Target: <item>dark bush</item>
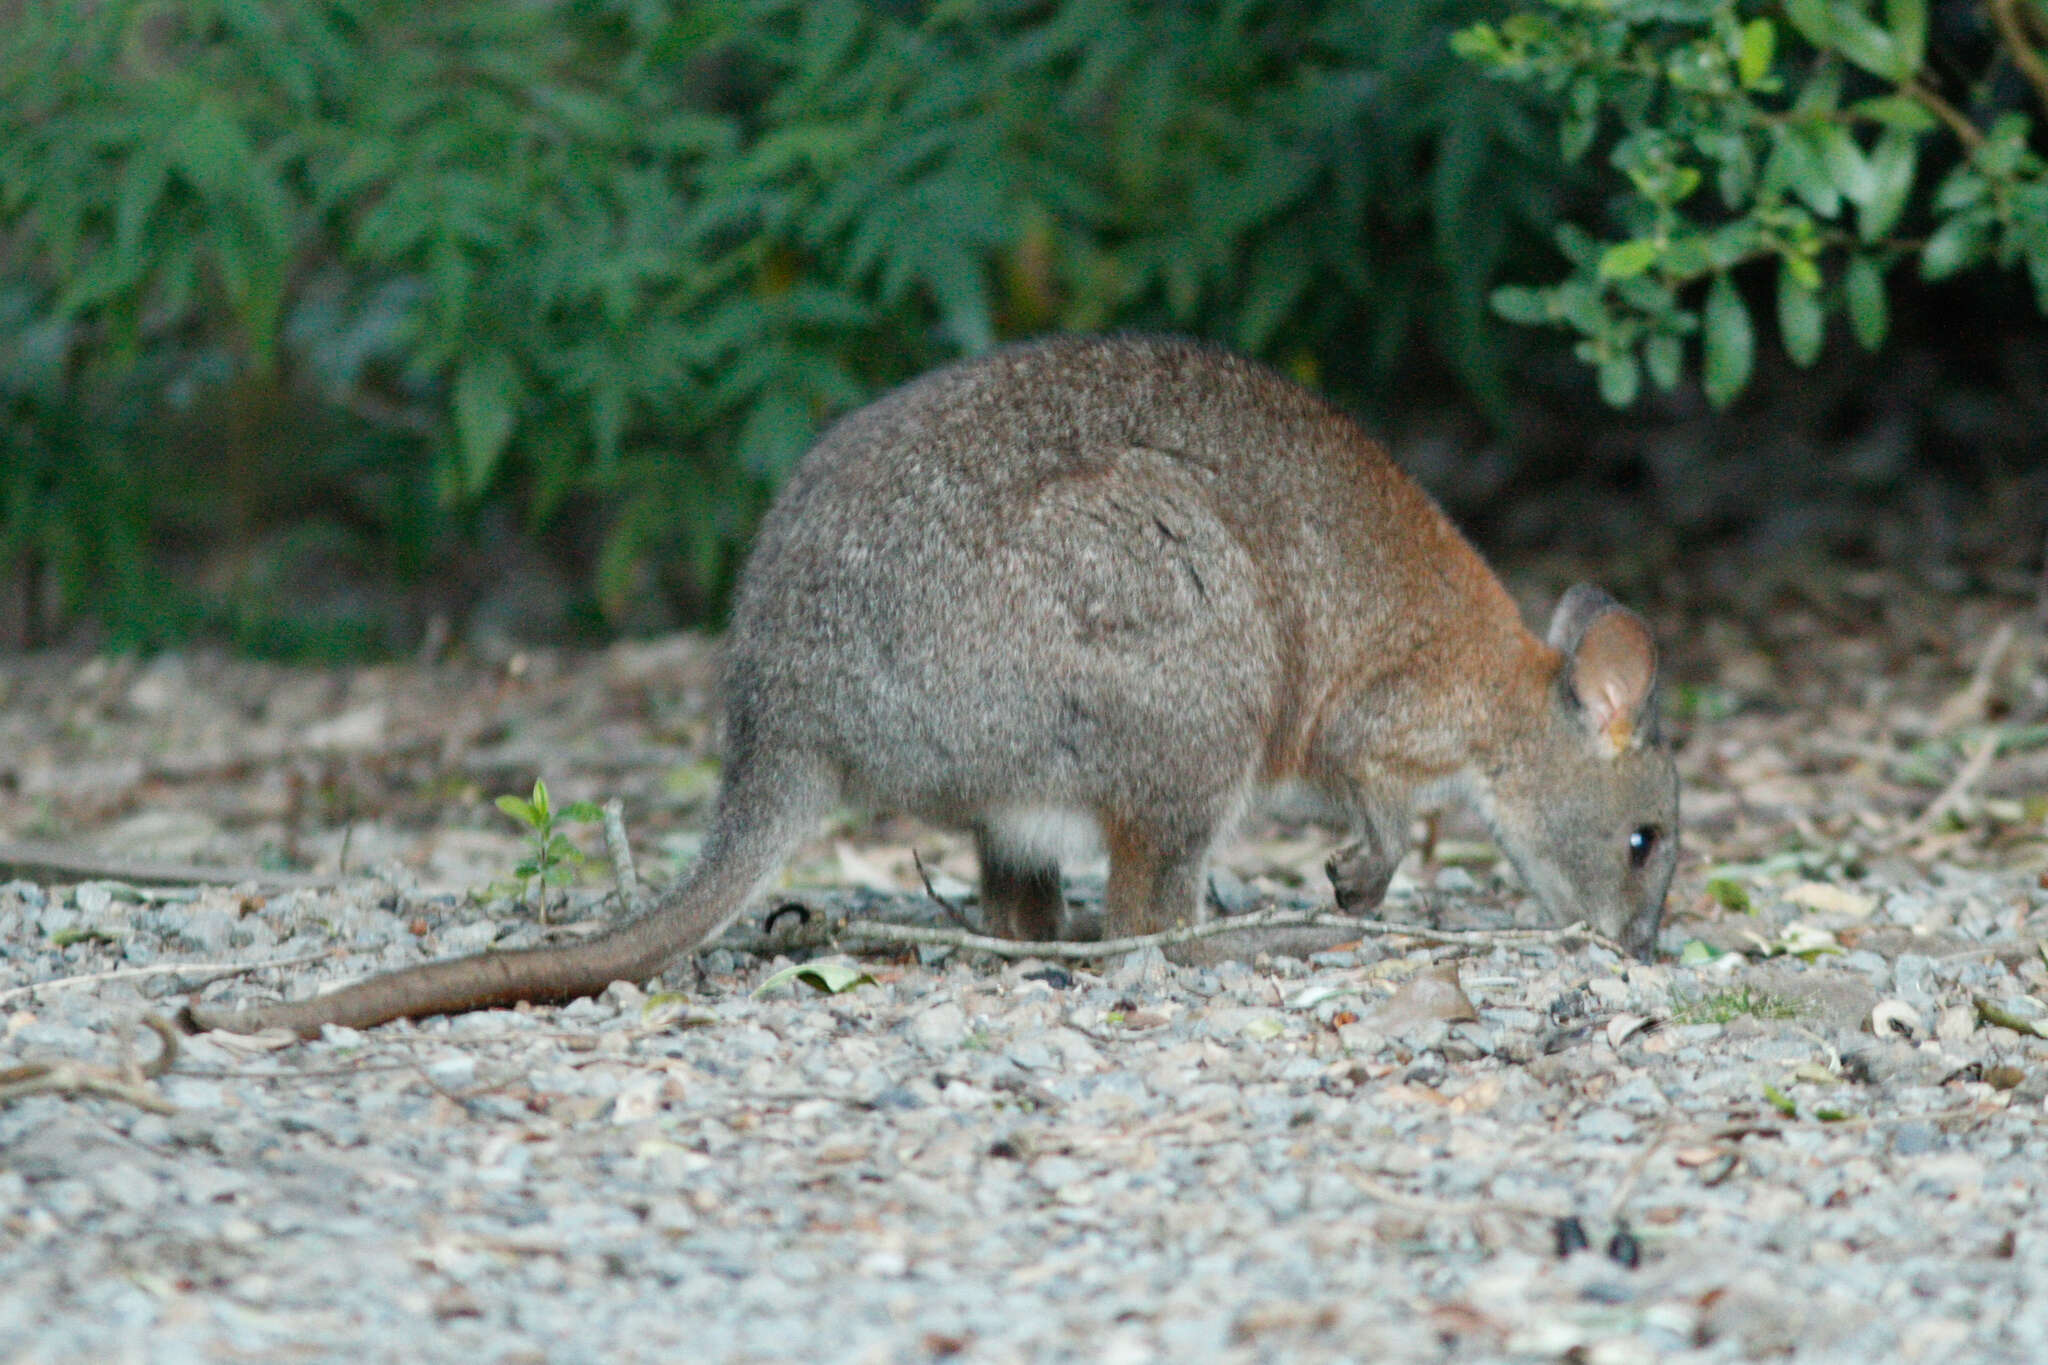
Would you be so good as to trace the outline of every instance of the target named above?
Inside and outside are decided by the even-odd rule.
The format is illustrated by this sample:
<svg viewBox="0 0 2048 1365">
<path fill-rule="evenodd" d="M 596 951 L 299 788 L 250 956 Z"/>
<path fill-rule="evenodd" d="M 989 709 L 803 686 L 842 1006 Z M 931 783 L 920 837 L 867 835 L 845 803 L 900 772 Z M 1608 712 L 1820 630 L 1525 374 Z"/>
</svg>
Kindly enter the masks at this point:
<svg viewBox="0 0 2048 1365">
<path fill-rule="evenodd" d="M 953 355 L 1049 329 L 1168 328 L 1227 340 L 1357 397 L 1422 349 L 1484 404 L 1504 406 L 1503 359 L 1485 302 L 1509 252 L 1546 238 L 1558 202 L 1556 136 L 1515 91 L 1451 54 L 1449 36 L 1498 8 L 1474 3 L 1143 3 L 1139 0 L 884 4 L 855 0 L 557 1 L 47 0 L 0 9 L 0 562 L 24 636 L 92 618 L 113 641 L 150 644 L 205 627 L 261 648 L 326 653 L 400 646 L 421 624 L 349 589 L 364 576 L 410 582 L 468 556 L 493 523 L 559 528 L 593 605 L 614 626 L 714 611 L 763 499 L 822 422 L 905 376 Z"/>
</svg>

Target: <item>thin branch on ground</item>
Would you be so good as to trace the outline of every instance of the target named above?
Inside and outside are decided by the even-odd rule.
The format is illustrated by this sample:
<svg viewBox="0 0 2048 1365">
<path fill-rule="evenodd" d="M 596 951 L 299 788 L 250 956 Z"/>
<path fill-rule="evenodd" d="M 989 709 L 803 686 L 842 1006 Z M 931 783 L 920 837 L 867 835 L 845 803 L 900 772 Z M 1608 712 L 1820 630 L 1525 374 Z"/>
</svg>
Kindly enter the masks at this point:
<svg viewBox="0 0 2048 1365">
<path fill-rule="evenodd" d="M 338 949 L 327 949 L 318 952 L 290 958 L 243 964 L 213 963 L 165 963 L 123 968 L 40 981 L 0 991 L 0 1004 L 46 991 L 88 987 L 111 981 L 165 975 L 205 973 L 204 979 L 193 983 L 193 990 L 217 980 L 253 973 L 264 969 L 300 966 L 331 957 Z"/>
<path fill-rule="evenodd" d="M 131 1057 L 115 1068 L 66 1059 L 48 1062 L 32 1062 L 0 1070 L 0 1105 L 43 1093 L 67 1096 L 93 1095 L 120 1100 L 152 1113 L 168 1115 L 178 1111 L 148 1083 L 172 1069 L 179 1052 L 176 1030 L 160 1016 L 148 1015 L 141 1022 L 158 1035 L 160 1048 L 156 1056 L 139 1065 Z"/>
<path fill-rule="evenodd" d="M 284 889 L 330 889 L 344 883 L 344 878 L 314 874 L 275 872 L 253 867 L 222 867 L 111 856 L 46 841 L 0 842 L 0 874 L 52 881 L 105 880 L 135 883 L 232 886 L 247 883 Z"/>
<path fill-rule="evenodd" d="M 1986 718 L 1986 710 L 1995 682 L 1995 673 L 2018 636 L 2012 621 L 2001 623 L 1985 646 L 1968 684 L 1941 706 L 1936 722 L 1937 731 L 1948 731 L 1967 724 L 1980 723 Z"/>
<path fill-rule="evenodd" d="M 1672 1123 L 1668 1117 L 1651 1136 L 1625 1173 L 1610 1202 L 1606 1216 L 1610 1222 L 1619 1221 L 1651 1159 L 1670 1136 Z"/>
<path fill-rule="evenodd" d="M 1901 830 L 1892 841 L 1895 847 L 1910 845 L 1932 831 L 1942 818 L 1957 806 L 1983 777 L 2000 748 L 2000 736 L 1994 731 L 1986 733 L 1951 780 L 1918 817 Z"/>
<path fill-rule="evenodd" d="M 1235 934 L 1273 930 L 1306 929 L 1344 930 L 1359 937 L 1403 937 L 1437 945 L 1494 947 L 1585 943 L 1599 945 L 1626 957 L 1620 946 L 1582 923 L 1558 929 L 1450 930 L 1331 914 L 1272 911 L 1223 918 L 1151 934 L 1087 942 L 1044 941 L 1021 942 L 947 928 L 840 919 L 805 928 L 789 935 L 732 942 L 715 941 L 703 946 L 764 955 L 820 947 L 871 945 L 936 945 L 1008 959 L 1090 960 Z"/>
</svg>

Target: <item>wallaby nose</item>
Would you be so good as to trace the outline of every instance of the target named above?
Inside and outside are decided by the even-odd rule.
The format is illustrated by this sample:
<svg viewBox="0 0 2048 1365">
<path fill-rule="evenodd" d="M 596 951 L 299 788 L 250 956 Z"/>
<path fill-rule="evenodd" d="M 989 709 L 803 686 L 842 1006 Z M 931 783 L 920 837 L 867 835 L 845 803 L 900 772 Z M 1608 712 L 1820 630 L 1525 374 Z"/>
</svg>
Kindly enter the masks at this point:
<svg viewBox="0 0 2048 1365">
<path fill-rule="evenodd" d="M 1622 939 L 1622 944 L 1635 958 L 1646 963 L 1654 960 L 1657 945 L 1658 931 L 1657 921 L 1653 919 L 1647 922 L 1639 921 L 1629 927 Z"/>
</svg>

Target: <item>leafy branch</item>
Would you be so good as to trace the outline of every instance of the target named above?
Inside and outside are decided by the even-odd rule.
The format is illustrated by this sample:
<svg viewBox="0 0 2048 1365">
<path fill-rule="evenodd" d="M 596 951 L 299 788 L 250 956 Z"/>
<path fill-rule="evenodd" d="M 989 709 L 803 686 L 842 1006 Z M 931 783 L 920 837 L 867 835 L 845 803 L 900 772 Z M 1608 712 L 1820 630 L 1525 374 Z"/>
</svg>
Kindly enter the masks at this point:
<svg viewBox="0 0 2048 1365">
<path fill-rule="evenodd" d="M 1889 332 L 1888 272 L 1908 258 L 1930 282 L 1987 264 L 2026 267 L 2041 308 L 2048 312 L 2048 161 L 2032 145 L 2040 112 L 2048 111 L 2048 72 L 2039 13 L 2012 0 L 1989 0 L 1982 8 L 1994 46 L 1991 74 L 1972 84 L 1963 108 L 1941 93 L 1935 72 L 1958 67 L 1931 50 L 1928 0 L 1823 0 L 1699 0 L 1689 3 L 1554 1 L 1459 33 L 1456 50 L 1504 78 L 1538 87 L 1557 107 L 1563 153 L 1576 160 L 1612 130 L 1606 161 L 1626 188 L 1614 211 L 1621 235 L 1603 238 L 1568 223 L 1558 236 L 1573 273 L 1557 284 L 1496 290 L 1494 308 L 1516 323 L 1567 326 L 1581 335 L 1576 354 L 1597 369 L 1602 396 L 1618 407 L 1636 400 L 1645 374 L 1663 390 L 1679 383 L 1693 337 L 1707 397 L 1724 406 L 1747 386 L 1757 353 L 1756 326 L 1736 276 L 1744 267 L 1775 261 L 1777 337 L 1795 365 L 1812 365 L 1824 347 L 1829 316 L 1843 311 L 1860 346 L 1875 351 Z M 1998 69 L 2016 70 L 2041 109 L 2031 112 L 2000 91 Z"/>
</svg>

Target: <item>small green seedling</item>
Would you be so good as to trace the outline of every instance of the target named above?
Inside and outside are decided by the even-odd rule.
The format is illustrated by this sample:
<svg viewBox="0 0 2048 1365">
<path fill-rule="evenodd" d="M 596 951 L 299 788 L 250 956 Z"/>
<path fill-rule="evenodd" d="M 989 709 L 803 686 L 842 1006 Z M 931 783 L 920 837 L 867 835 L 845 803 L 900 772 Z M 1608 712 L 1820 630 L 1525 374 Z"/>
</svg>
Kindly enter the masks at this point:
<svg viewBox="0 0 2048 1365">
<path fill-rule="evenodd" d="M 1681 1024 L 1726 1024 L 1739 1017 L 1747 1016 L 1762 1019 L 1790 1019 L 1798 1017 L 1799 1011 L 1795 1004 L 1778 996 L 1744 986 L 1703 997 L 1685 1006 L 1676 1013 L 1675 1020 Z"/>
<path fill-rule="evenodd" d="M 568 824 L 600 821 L 603 812 L 593 803 L 580 800 L 557 812 L 553 807 L 545 781 L 537 777 L 529 799 L 507 794 L 496 797 L 496 807 L 529 829 L 529 856 L 514 867 L 514 876 L 519 879 L 518 889 L 523 891 L 528 880 L 537 883 L 537 894 L 544 909 L 547 889 L 570 886 L 586 857 L 558 827 Z"/>
</svg>

